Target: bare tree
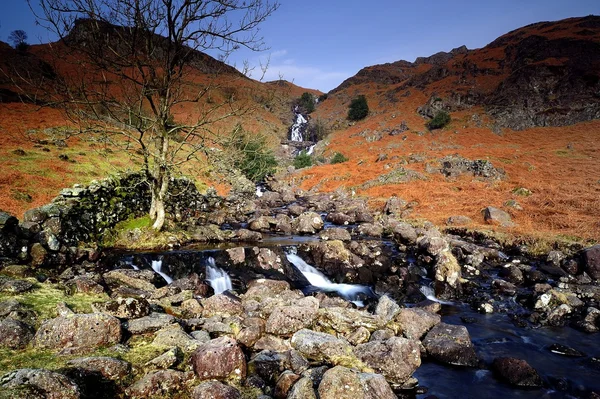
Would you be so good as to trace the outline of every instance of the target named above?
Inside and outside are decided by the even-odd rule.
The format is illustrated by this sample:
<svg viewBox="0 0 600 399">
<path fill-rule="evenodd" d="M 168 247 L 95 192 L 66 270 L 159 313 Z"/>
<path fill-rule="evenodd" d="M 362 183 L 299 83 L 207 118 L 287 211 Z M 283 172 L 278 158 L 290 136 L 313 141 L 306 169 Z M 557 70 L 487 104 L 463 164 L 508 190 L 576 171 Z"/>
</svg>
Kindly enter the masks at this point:
<svg viewBox="0 0 600 399">
<path fill-rule="evenodd" d="M 8 39 L 13 45 L 13 47 L 19 50 L 25 50 L 29 46 L 27 42 L 28 37 L 27 33 L 23 30 L 14 30 L 9 34 Z"/>
<path fill-rule="evenodd" d="M 207 138 L 215 135 L 215 129 L 224 119 L 249 110 L 236 103 L 234 91 L 218 100 L 213 99 L 214 84 L 223 73 L 244 77 L 234 69 L 206 56 L 205 52 L 219 53 L 221 58 L 242 47 L 256 51 L 264 49 L 264 41 L 258 34 L 258 26 L 277 9 L 278 3 L 267 0 L 38 0 L 42 11 L 37 19 L 61 39 L 53 45 L 52 53 L 59 55 L 64 61 L 56 67 L 62 70 L 52 86 L 55 90 L 54 102 L 63 104 L 70 117 L 77 122 L 81 132 L 99 134 L 106 142 L 123 147 L 131 153 L 140 155 L 152 197 L 150 215 L 154 221 L 153 228 L 160 231 L 165 221 L 165 202 L 171 176 L 180 165 L 207 150 Z M 212 79 L 185 79 L 193 67 Z M 176 119 L 174 114 L 186 105 L 195 107 L 193 112 L 184 112 Z M 65 66 L 65 59 L 77 63 Z"/>
</svg>

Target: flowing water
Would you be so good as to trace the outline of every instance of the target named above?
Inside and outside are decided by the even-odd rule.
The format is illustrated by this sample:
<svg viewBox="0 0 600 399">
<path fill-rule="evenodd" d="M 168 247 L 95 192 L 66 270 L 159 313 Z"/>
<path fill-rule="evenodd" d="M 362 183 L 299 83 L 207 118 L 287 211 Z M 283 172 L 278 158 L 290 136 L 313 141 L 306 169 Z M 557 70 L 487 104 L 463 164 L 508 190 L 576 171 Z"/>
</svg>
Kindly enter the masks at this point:
<svg viewBox="0 0 600 399">
<path fill-rule="evenodd" d="M 209 283 L 209 284 L 213 289 L 215 294 L 219 294 L 223 292 L 228 290 L 232 290 L 232 282 L 230 277 L 226 271 L 216 266 L 216 263 L 213 257 L 209 257 L 207 260 L 206 271 L 206 279 Z"/>
<path fill-rule="evenodd" d="M 303 132 L 308 122 L 301 113 L 296 113 L 295 120 L 291 128 L 290 138 L 292 141 L 303 142 Z"/>
<path fill-rule="evenodd" d="M 173 282 L 172 278 L 162 271 L 162 260 L 158 259 L 160 260 L 152 260 L 152 268 L 155 272 L 163 277 L 167 284 L 169 284 Z M 134 264 L 132 266 L 135 268 Z"/>
</svg>

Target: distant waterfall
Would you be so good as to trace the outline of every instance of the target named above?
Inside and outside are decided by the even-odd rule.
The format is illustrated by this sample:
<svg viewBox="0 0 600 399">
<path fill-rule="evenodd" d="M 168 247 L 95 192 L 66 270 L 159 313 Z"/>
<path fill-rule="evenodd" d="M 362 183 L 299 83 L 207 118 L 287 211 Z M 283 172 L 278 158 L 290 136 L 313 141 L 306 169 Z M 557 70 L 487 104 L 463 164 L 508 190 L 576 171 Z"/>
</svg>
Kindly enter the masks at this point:
<svg viewBox="0 0 600 399">
<path fill-rule="evenodd" d="M 292 253 L 287 253 L 286 256 L 289 261 L 303 274 L 311 285 L 325 292 L 336 292 L 343 298 L 352 302 L 358 306 L 362 307 L 364 304 L 363 299 L 366 297 L 375 297 L 374 293 L 370 287 L 356 284 L 340 284 L 331 282 L 327 277 L 315 268 L 307 263 L 297 255 Z"/>
<path fill-rule="evenodd" d="M 168 284 L 172 283 L 173 279 L 163 272 L 162 271 L 162 260 L 152 260 L 152 268 L 155 272 L 163 277 L 167 283 Z"/>
<path fill-rule="evenodd" d="M 206 272 L 206 279 L 209 283 L 209 284 L 213 289 L 215 294 L 219 294 L 225 291 L 232 289 L 232 283 L 230 278 L 224 270 L 216 266 L 214 258 L 210 257 L 207 259 Z"/>
<path fill-rule="evenodd" d="M 301 142 L 304 141 L 303 133 L 306 129 L 308 122 L 307 120 L 301 113 L 297 112 L 297 106 L 294 110 L 295 114 L 295 120 L 292 126 L 290 132 L 291 130 L 290 137 L 291 141 Z"/>
</svg>

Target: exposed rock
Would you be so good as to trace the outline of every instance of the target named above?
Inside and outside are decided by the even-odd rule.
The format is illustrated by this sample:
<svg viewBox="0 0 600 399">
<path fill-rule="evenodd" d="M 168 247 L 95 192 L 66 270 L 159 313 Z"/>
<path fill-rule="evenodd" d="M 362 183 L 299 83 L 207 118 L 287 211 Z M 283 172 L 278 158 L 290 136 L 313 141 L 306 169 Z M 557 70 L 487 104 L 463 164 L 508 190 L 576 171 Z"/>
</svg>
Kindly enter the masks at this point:
<svg viewBox="0 0 600 399">
<path fill-rule="evenodd" d="M 143 334 L 157 331 L 169 325 L 176 323 L 175 318 L 169 314 L 152 312 L 147 316 L 137 319 L 130 320 L 125 324 L 125 328 L 132 334 Z"/>
<path fill-rule="evenodd" d="M 266 382 L 274 385 L 283 371 L 288 370 L 292 367 L 290 361 L 289 351 L 277 352 L 268 350 L 264 350 L 253 356 L 248 365 L 248 370 L 249 374 L 254 374 L 259 376 Z"/>
<path fill-rule="evenodd" d="M 190 372 L 184 372 L 168 369 L 166 370 L 152 371 L 146 374 L 139 380 L 129 387 L 126 391 L 127 397 L 134 399 L 161 397 L 170 397 L 176 393 L 181 393 L 187 391 L 187 383 L 193 379 L 193 374 Z"/>
<path fill-rule="evenodd" d="M 131 372 L 131 364 L 125 361 L 109 357 L 86 357 L 84 358 L 79 358 L 73 359 L 67 362 L 69 366 L 73 367 L 94 373 L 98 373 L 108 380 L 119 380 L 128 376 Z"/>
<path fill-rule="evenodd" d="M 100 313 L 92 314 L 72 314 L 51 319 L 43 322 L 34 337 L 33 341 L 35 346 L 40 348 L 57 349 L 72 351 L 89 351 L 101 347 L 106 347 L 119 343 L 122 335 L 121 330 L 121 325 L 118 319 L 112 316 Z"/>
<path fill-rule="evenodd" d="M 418 340 L 433 327 L 441 322 L 441 317 L 435 313 L 431 313 L 419 308 L 410 308 L 408 309 L 402 309 L 395 315 L 393 324 L 399 325 L 398 333 L 402 333 L 408 339 Z"/>
<path fill-rule="evenodd" d="M 475 160 L 470 160 L 458 155 L 450 155 L 440 159 L 441 167 L 440 172 L 447 177 L 456 177 L 466 173 L 488 180 L 498 180 L 506 178 L 504 170 L 495 168 L 490 161 L 481 159 Z"/>
<path fill-rule="evenodd" d="M 421 365 L 420 350 L 418 342 L 399 337 L 393 337 L 383 341 L 374 341 L 360 345 L 355 348 L 355 355 L 362 361 L 377 372 L 383 374 L 386 379 L 393 383 L 401 384 L 407 381 L 415 370 Z"/>
<path fill-rule="evenodd" d="M 387 295 L 382 295 L 379 299 L 375 312 L 375 314 L 379 316 L 386 322 L 392 319 L 400 309 L 400 306 L 391 298 Z"/>
<path fill-rule="evenodd" d="M 369 340 L 370 342 L 375 341 L 384 341 L 395 336 L 395 331 L 392 330 L 388 328 L 380 330 L 378 330 L 374 331 L 371 335 Z"/>
<path fill-rule="evenodd" d="M 243 264 L 245 261 L 245 249 L 242 247 L 239 247 L 235 248 L 227 249 L 226 252 L 229 256 L 229 258 L 234 265 Z"/>
<path fill-rule="evenodd" d="M 319 303 L 315 298 L 311 298 L 315 301 L 312 305 L 302 306 L 285 306 L 275 308 L 269 317 L 266 323 L 266 332 L 270 334 L 285 336 L 290 336 L 301 329 L 311 327 L 317 316 Z"/>
<path fill-rule="evenodd" d="M 202 344 L 184 331 L 179 325 L 175 324 L 164 328 L 156 332 L 155 337 L 153 341 L 153 345 L 165 347 L 178 347 L 185 352 L 192 352 Z"/>
<path fill-rule="evenodd" d="M 70 293 L 99 294 L 104 293 L 104 287 L 92 278 L 87 276 L 77 276 L 65 283 L 65 286 Z"/>
<path fill-rule="evenodd" d="M 151 270 L 116 269 L 108 272 L 103 275 L 105 281 L 110 287 L 124 285 L 137 289 L 152 293 L 157 288 L 154 284 L 156 281 L 156 274 Z"/>
<path fill-rule="evenodd" d="M 443 363 L 460 366 L 468 366 L 475 367 L 478 363 L 478 359 L 476 354 L 467 329 L 463 326 L 440 323 L 430 330 L 422 342 L 428 354 L 435 359 Z"/>
<path fill-rule="evenodd" d="M 600 331 L 600 310 L 594 307 L 590 307 L 587 309 L 587 313 L 585 317 L 582 321 L 578 323 L 581 328 L 585 331 L 589 333 L 594 333 Z"/>
<path fill-rule="evenodd" d="M 493 360 L 492 367 L 493 371 L 501 378 L 509 383 L 509 384 L 521 387 L 542 387 L 542 382 L 541 378 L 535 369 L 528 364 L 525 360 L 507 357 L 500 357 Z"/>
<path fill-rule="evenodd" d="M 354 217 L 341 212 L 333 212 L 328 214 L 326 220 L 336 225 L 346 225 L 355 223 L 356 221 Z"/>
<path fill-rule="evenodd" d="M 292 227 L 296 233 L 303 234 L 314 234 L 323 229 L 324 224 L 322 219 L 320 215 L 314 212 L 305 212 L 292 221 Z"/>
<path fill-rule="evenodd" d="M 6 278 L 0 275 L 0 292 L 4 293 L 15 294 L 24 293 L 29 291 L 33 289 L 34 285 L 32 282 L 26 280 L 14 279 Z"/>
<path fill-rule="evenodd" d="M 510 215 L 506 212 L 494 207 L 486 207 L 482 212 L 485 222 L 492 225 L 498 225 L 504 227 L 514 227 L 515 225 Z"/>
<path fill-rule="evenodd" d="M 387 200 L 383 210 L 385 214 L 400 215 L 408 206 L 408 202 L 401 198 L 393 196 Z"/>
<path fill-rule="evenodd" d="M 191 362 L 196 375 L 202 380 L 212 379 L 223 380 L 243 380 L 246 376 L 247 365 L 244 354 L 234 339 L 227 337 L 220 337 L 203 344 L 194 352 L 191 358 Z"/>
<path fill-rule="evenodd" d="M 294 384 L 288 394 L 287 399 L 317 399 L 313 386 L 313 382 L 310 378 L 306 377 L 302 377 Z"/>
<path fill-rule="evenodd" d="M 228 316 L 241 315 L 244 311 L 244 309 L 240 299 L 228 294 L 218 294 L 202 300 L 202 304 L 204 308 L 203 313 L 204 317 L 210 317 L 215 315 Z"/>
<path fill-rule="evenodd" d="M 397 397 L 392 390 L 385 377 L 379 374 L 367 373 L 360 373 L 359 376 L 363 389 L 365 399 L 396 399 Z"/>
<path fill-rule="evenodd" d="M 349 367 L 355 367 L 360 366 L 360 363 L 353 353 L 352 348 L 347 341 L 337 338 L 332 335 L 306 329 L 302 329 L 294 334 L 291 339 L 291 346 L 310 360 L 323 361 L 336 365 L 343 365 Z"/>
<path fill-rule="evenodd" d="M 146 363 L 146 366 L 150 366 L 159 369 L 166 369 L 175 366 L 180 363 L 183 358 L 183 354 L 179 347 L 175 347 L 170 349 L 166 352 L 151 360 Z"/>
<path fill-rule="evenodd" d="M 469 225 L 473 223 L 472 219 L 466 216 L 460 215 L 453 215 L 455 216 L 451 216 L 447 219 L 446 224 L 452 226 L 464 226 Z"/>
<path fill-rule="evenodd" d="M 585 249 L 582 254 L 583 269 L 591 278 L 596 280 L 600 280 L 600 244 Z"/>
<path fill-rule="evenodd" d="M 10 318 L 6 318 L 0 321 L 0 347 L 14 349 L 22 349 L 30 342 L 33 337 L 33 329 L 28 325 L 21 321 Z"/>
<path fill-rule="evenodd" d="M 347 335 L 346 338 L 352 345 L 357 345 L 368 342 L 370 338 L 371 334 L 369 330 L 366 328 L 362 326 L 360 326 L 352 332 Z"/>
<path fill-rule="evenodd" d="M 279 377 L 275 385 L 275 390 L 274 395 L 275 399 L 286 399 L 289 392 L 294 383 L 300 379 L 300 376 L 290 371 L 284 371 Z"/>
<path fill-rule="evenodd" d="M 321 239 L 326 241 L 329 240 L 337 240 L 345 242 L 351 241 L 351 236 L 349 232 L 345 229 L 341 228 L 327 228 L 329 229 L 322 230 L 319 235 Z"/>
<path fill-rule="evenodd" d="M 192 393 L 192 399 L 240 399 L 242 396 L 238 390 L 230 386 L 217 381 L 206 381 L 195 387 Z"/>
<path fill-rule="evenodd" d="M 70 378 L 58 373 L 41 369 L 19 369 L 4 375 L 0 381 L 0 387 L 4 390 L 23 388 L 29 386 L 34 388 L 40 396 L 46 399 L 78 399 L 82 396 L 79 388 Z"/>
<path fill-rule="evenodd" d="M 399 223 L 393 227 L 393 233 L 394 239 L 402 243 L 411 245 L 416 243 L 418 237 L 415 228 L 410 225 L 410 224 L 402 222 L 403 223 Z"/>
<path fill-rule="evenodd" d="M 275 225 L 277 223 L 276 222 L 275 218 L 267 216 L 261 216 L 255 219 L 254 219 L 249 222 L 248 227 L 250 230 L 259 231 L 268 231 L 271 227 L 271 225 Z"/>
<path fill-rule="evenodd" d="M 354 331 L 359 327 L 363 327 L 370 331 L 373 331 L 383 326 L 383 321 L 378 317 L 370 314 L 370 313 L 350 308 L 331 307 L 327 308 L 319 309 L 318 314 L 318 324 L 327 331 L 332 330 L 342 334 L 347 335 Z"/>
<path fill-rule="evenodd" d="M 93 304 L 92 307 L 95 312 L 108 314 L 118 318 L 131 319 L 135 319 L 147 316 L 150 312 L 150 304 L 143 298 L 138 299 L 134 298 L 118 298 L 118 299 L 100 303 Z"/>
</svg>

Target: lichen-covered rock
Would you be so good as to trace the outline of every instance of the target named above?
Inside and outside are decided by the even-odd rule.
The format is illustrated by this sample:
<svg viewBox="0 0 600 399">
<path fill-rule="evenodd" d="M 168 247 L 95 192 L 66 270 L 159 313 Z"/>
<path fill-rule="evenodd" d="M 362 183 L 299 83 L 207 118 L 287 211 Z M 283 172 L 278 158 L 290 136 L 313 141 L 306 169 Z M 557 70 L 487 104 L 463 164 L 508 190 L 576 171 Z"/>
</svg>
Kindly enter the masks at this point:
<svg viewBox="0 0 600 399">
<path fill-rule="evenodd" d="M 378 223 L 363 223 L 358 226 L 357 230 L 360 235 L 370 237 L 380 237 L 384 234 L 383 233 L 384 230 L 382 225 Z"/>
<path fill-rule="evenodd" d="M 482 212 L 485 222 L 492 225 L 498 225 L 504 227 L 513 227 L 516 225 L 512 220 L 511 216 L 506 212 L 494 207 L 486 207 Z"/>
<path fill-rule="evenodd" d="M 175 319 L 172 315 L 161 313 L 152 312 L 147 316 L 142 317 L 137 319 L 133 319 L 128 321 L 124 324 L 125 329 L 132 334 L 143 334 L 157 331 L 163 328 L 176 323 Z"/>
<path fill-rule="evenodd" d="M 192 399 L 239 399 L 242 397 L 239 391 L 235 388 L 217 381 L 206 381 L 195 387 L 192 393 Z"/>
<path fill-rule="evenodd" d="M 223 380 L 241 380 L 245 378 L 247 369 L 246 360 L 244 354 L 234 339 L 227 337 L 220 337 L 203 344 L 194 352 L 191 358 L 191 362 L 194 370 L 199 379 L 204 380 L 212 379 Z"/>
<path fill-rule="evenodd" d="M 474 367 L 478 365 L 478 359 L 476 354 L 467 329 L 463 326 L 446 324 L 447 323 L 439 323 L 428 332 L 425 338 L 422 342 L 429 355 L 440 362 L 460 366 L 467 366 Z"/>
<path fill-rule="evenodd" d="M 353 371 L 341 366 L 337 366 L 326 371 L 319 385 L 318 391 L 321 399 L 394 399 L 396 396 L 383 376 L 378 374 L 366 373 L 360 373 Z"/>
<path fill-rule="evenodd" d="M 388 381 L 399 384 L 406 382 L 417 368 L 421 365 L 420 350 L 418 342 L 399 337 L 392 337 L 384 341 L 374 341 L 359 345 L 354 350 L 356 356 L 368 366 L 377 372 L 382 374 Z"/>
<path fill-rule="evenodd" d="M 124 285 L 151 293 L 156 289 L 155 283 L 157 282 L 157 274 L 150 270 L 117 269 L 108 272 L 103 275 L 105 282 L 111 287 L 116 287 Z"/>
<path fill-rule="evenodd" d="M 319 233 L 319 237 L 324 241 L 331 240 L 337 240 L 345 242 L 351 241 L 351 234 L 346 229 L 342 228 L 330 228 L 323 230 Z"/>
<path fill-rule="evenodd" d="M 202 300 L 202 304 L 204 308 L 203 313 L 203 317 L 210 317 L 215 315 L 228 316 L 240 315 L 244 312 L 244 308 L 240 299 L 228 294 L 218 294 Z"/>
<path fill-rule="evenodd" d="M 510 357 L 500 357 L 493 360 L 492 367 L 493 371 L 502 379 L 508 382 L 509 384 L 521 387 L 542 387 L 542 380 L 537 371 L 524 360 Z"/>
<path fill-rule="evenodd" d="M 313 382 L 310 378 L 306 377 L 302 377 L 293 385 L 288 394 L 287 399 L 317 399 L 313 386 Z"/>
<path fill-rule="evenodd" d="M 189 372 L 184 372 L 169 369 L 165 370 L 152 371 L 144 375 L 141 379 L 137 381 L 126 390 L 127 397 L 133 399 L 159 398 L 170 397 L 177 393 L 181 394 L 187 390 L 187 385 L 193 378 L 193 373 Z"/>
<path fill-rule="evenodd" d="M 295 232 L 301 234 L 314 234 L 323 229 L 324 223 L 321 217 L 318 213 L 312 212 L 305 212 L 292 221 L 292 227 Z"/>
<path fill-rule="evenodd" d="M 301 329 L 311 327 L 317 317 L 319 302 L 313 297 L 315 303 L 311 306 L 284 306 L 276 307 L 270 315 L 266 322 L 266 333 L 282 336 L 290 336 Z"/>
<path fill-rule="evenodd" d="M 146 366 L 152 367 L 158 369 L 167 369 L 175 366 L 180 363 L 183 358 L 183 353 L 178 347 L 174 347 L 146 363 Z"/>
<path fill-rule="evenodd" d="M 174 324 L 174 325 L 166 327 L 156 332 L 155 337 L 153 341 L 153 345 L 165 347 L 178 347 L 185 352 L 192 352 L 202 344 L 185 332 L 178 324 Z"/>
<path fill-rule="evenodd" d="M 129 319 L 135 319 L 147 316 L 150 312 L 150 305 L 147 300 L 140 298 L 141 299 L 133 298 L 119 298 L 105 302 L 92 304 L 92 307 L 95 312 L 108 314 L 118 318 Z"/>
<path fill-rule="evenodd" d="M 382 318 L 382 320 L 386 322 L 392 319 L 400 309 L 400 306 L 391 298 L 387 295 L 383 295 L 379 298 L 375 313 L 375 314 Z"/>
<path fill-rule="evenodd" d="M 339 333 L 346 335 L 352 332 L 358 328 L 363 327 L 370 331 L 376 330 L 382 327 L 384 324 L 382 319 L 367 312 L 358 310 L 357 309 L 336 307 L 329 307 L 327 308 L 319 309 L 317 323 L 326 330 L 334 330 Z"/>
<path fill-rule="evenodd" d="M 73 367 L 94 373 L 98 373 L 108 380 L 119 380 L 128 376 L 131 372 L 131 364 L 125 361 L 109 357 L 85 357 L 83 358 L 79 358 L 73 359 L 67 362 L 68 366 Z"/>
<path fill-rule="evenodd" d="M 33 340 L 34 346 L 39 348 L 58 349 L 77 352 L 82 351 L 90 351 L 100 347 L 106 347 L 119 343 L 122 336 L 121 325 L 119 320 L 112 316 L 100 313 L 95 313 L 91 314 L 69 314 L 45 321 L 42 324 L 35 335 Z"/>
<path fill-rule="evenodd" d="M 286 369 L 279 377 L 276 382 L 275 387 L 274 395 L 275 399 L 286 399 L 289 392 L 291 388 L 300 378 L 300 376 Z"/>
<path fill-rule="evenodd" d="M 26 347 L 33 337 L 33 329 L 28 325 L 21 321 L 10 318 L 5 319 L 0 321 L 0 348 L 20 349 Z"/>
<path fill-rule="evenodd" d="M 16 389 L 29 386 L 33 387 L 37 393 L 41 393 L 41 397 L 48 399 L 79 399 L 81 395 L 80 389 L 70 378 L 58 373 L 41 369 L 19 369 L 4 375 L 0 381 L 0 389 L 5 390 Z"/>
<path fill-rule="evenodd" d="M 302 329 L 294 334 L 291 339 L 291 346 L 310 360 L 327 362 L 336 365 L 343 365 L 349 367 L 357 367 L 362 368 L 363 366 L 354 354 L 352 348 L 346 340 L 340 339 L 330 334 L 318 332 L 306 329 Z"/>
<path fill-rule="evenodd" d="M 396 328 L 397 333 L 402 333 L 406 338 L 411 339 L 418 340 L 433 327 L 441 322 L 441 317 L 438 315 L 419 308 L 410 308 L 408 309 L 401 309 L 395 316 L 392 325 L 396 325 L 400 328 Z"/>
</svg>

